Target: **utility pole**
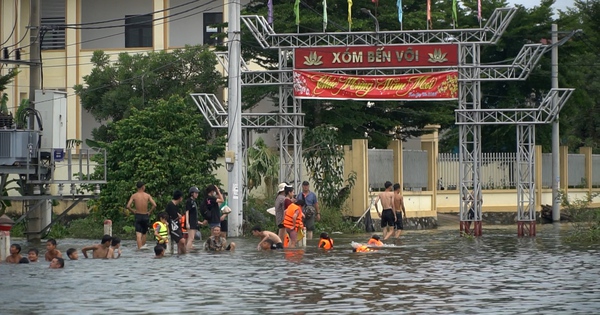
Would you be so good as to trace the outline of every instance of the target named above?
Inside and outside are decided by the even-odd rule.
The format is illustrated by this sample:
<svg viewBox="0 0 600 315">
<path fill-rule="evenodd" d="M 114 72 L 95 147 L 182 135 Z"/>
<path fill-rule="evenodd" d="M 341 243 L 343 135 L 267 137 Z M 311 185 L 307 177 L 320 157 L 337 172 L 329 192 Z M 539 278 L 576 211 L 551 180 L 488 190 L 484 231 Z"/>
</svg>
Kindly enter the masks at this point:
<svg viewBox="0 0 600 315">
<path fill-rule="evenodd" d="M 560 222 L 560 207 L 561 203 L 559 191 L 560 187 L 560 170 L 559 141 L 559 117 L 557 113 L 556 118 L 552 124 L 552 198 L 553 202 L 552 207 L 552 218 L 553 222 Z M 551 32 L 552 34 L 552 43 L 553 45 L 551 53 L 551 87 L 554 89 L 559 87 L 558 80 L 558 45 L 555 44 L 558 42 L 558 31 L 557 24 L 552 24 Z M 552 105 L 554 109 L 558 105 L 556 97 L 554 97 Z"/>
<path fill-rule="evenodd" d="M 232 150 L 233 156 L 233 166 L 228 175 L 229 206 L 233 210 L 229 216 L 229 228 L 228 235 L 234 237 L 241 236 L 242 232 L 243 212 L 243 187 L 240 187 L 242 180 L 242 163 L 244 163 L 242 150 L 243 148 L 242 130 L 241 94 L 241 71 L 240 67 L 241 61 L 240 24 L 240 16 L 241 6 L 239 1 L 235 0 L 228 0 L 228 50 L 229 54 L 228 85 L 228 150 Z"/>
<path fill-rule="evenodd" d="M 30 27 L 29 31 L 30 37 L 30 70 L 29 109 L 35 109 L 35 94 L 36 90 L 40 89 L 41 83 L 41 69 L 40 56 L 41 52 L 40 37 L 40 28 L 41 24 L 40 11 L 41 0 L 30 0 Z M 27 239 L 31 241 L 39 239 L 43 236 L 38 234 L 42 229 L 44 224 L 42 220 L 45 211 L 47 211 L 46 207 L 42 206 L 29 213 L 27 226 Z M 29 121 L 28 125 L 30 130 L 35 130 L 35 117 L 32 110 L 29 115 Z M 26 188 L 27 194 L 33 195 L 36 190 L 34 185 L 27 183 Z M 32 210 L 31 207 L 35 207 L 34 202 L 24 200 L 24 204 L 31 208 L 26 210 Z M 37 142 L 35 145 L 39 145 Z"/>
</svg>

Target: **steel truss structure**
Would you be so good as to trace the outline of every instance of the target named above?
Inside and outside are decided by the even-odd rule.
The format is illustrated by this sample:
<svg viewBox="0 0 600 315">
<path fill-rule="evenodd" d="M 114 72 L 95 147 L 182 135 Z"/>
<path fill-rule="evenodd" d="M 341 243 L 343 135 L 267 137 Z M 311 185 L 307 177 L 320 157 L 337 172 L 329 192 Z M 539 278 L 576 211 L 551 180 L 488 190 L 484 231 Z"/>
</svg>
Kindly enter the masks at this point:
<svg viewBox="0 0 600 315">
<path fill-rule="evenodd" d="M 519 227 L 524 226 L 524 221 L 533 224 L 529 235 L 535 235 L 534 160 L 535 130 L 534 125 L 551 122 L 572 93 L 573 89 L 553 89 L 537 108 L 485 109 L 481 107 L 481 82 L 526 79 L 543 54 L 554 46 L 563 44 L 570 36 L 553 45 L 533 44 L 525 45 L 510 64 L 490 65 L 480 63 L 481 46 L 495 44 L 503 34 L 516 12 L 515 8 L 501 8 L 495 10 L 482 28 L 470 29 L 403 31 L 319 33 L 297 33 L 277 34 L 263 16 L 240 16 L 242 20 L 262 47 L 266 49 L 279 49 L 279 65 L 277 70 L 261 71 L 249 71 L 244 61 L 241 65 L 242 71 L 241 80 L 243 86 L 279 85 L 279 110 L 277 114 L 245 114 L 243 128 L 279 128 L 279 143 L 281 162 L 280 180 L 298 183 L 301 179 L 301 166 L 303 119 L 300 100 L 293 98 L 293 48 L 324 46 L 361 46 L 410 45 L 440 43 L 456 43 L 459 47 L 459 63 L 457 67 L 447 68 L 443 70 L 459 70 L 459 105 L 456 111 L 456 123 L 459 127 L 460 149 L 460 229 L 462 233 L 480 236 L 482 232 L 481 150 L 482 146 L 481 126 L 493 124 L 515 124 L 518 129 L 517 144 L 519 172 L 518 181 L 518 215 Z M 227 127 L 227 113 L 214 97 L 206 94 L 192 94 L 199 108 L 213 127 Z M 439 67 L 419 68 L 399 67 L 395 68 L 355 69 L 319 69 L 318 71 L 344 74 L 365 75 L 417 73 L 431 71 L 441 71 Z M 227 56 L 220 55 L 219 60 L 226 69 L 228 64 Z"/>
</svg>

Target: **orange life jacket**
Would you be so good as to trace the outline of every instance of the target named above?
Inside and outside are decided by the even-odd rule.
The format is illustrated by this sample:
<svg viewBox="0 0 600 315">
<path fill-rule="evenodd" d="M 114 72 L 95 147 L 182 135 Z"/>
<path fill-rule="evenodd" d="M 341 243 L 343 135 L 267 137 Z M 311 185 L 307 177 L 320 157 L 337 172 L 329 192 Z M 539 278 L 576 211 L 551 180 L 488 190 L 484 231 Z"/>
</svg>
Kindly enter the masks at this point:
<svg viewBox="0 0 600 315">
<path fill-rule="evenodd" d="M 326 250 L 332 249 L 333 247 L 333 240 L 330 238 L 326 239 L 321 239 L 319 243 L 318 248 L 322 248 Z"/>
<path fill-rule="evenodd" d="M 185 215 L 181 217 L 180 222 L 180 227 L 182 231 L 182 233 L 186 234 L 187 233 L 186 224 L 185 224 L 186 222 Z"/>
<path fill-rule="evenodd" d="M 383 246 L 383 242 L 382 241 L 371 238 L 368 242 L 367 245 L 382 246 Z"/>
<path fill-rule="evenodd" d="M 357 252 L 369 252 L 373 250 L 364 245 L 363 245 L 358 247 L 354 250 Z"/>
<path fill-rule="evenodd" d="M 286 249 L 288 247 L 290 242 L 290 238 L 289 235 L 286 234 L 286 235 L 284 239 L 283 245 Z"/>
<path fill-rule="evenodd" d="M 283 224 L 285 228 L 290 228 L 290 230 L 293 226 L 294 228 L 299 229 L 303 228 L 303 215 L 301 207 L 293 203 L 289 205 L 285 211 Z M 296 223 L 294 227 L 293 217 L 297 210 L 298 210 L 298 215 L 296 219 Z"/>
</svg>

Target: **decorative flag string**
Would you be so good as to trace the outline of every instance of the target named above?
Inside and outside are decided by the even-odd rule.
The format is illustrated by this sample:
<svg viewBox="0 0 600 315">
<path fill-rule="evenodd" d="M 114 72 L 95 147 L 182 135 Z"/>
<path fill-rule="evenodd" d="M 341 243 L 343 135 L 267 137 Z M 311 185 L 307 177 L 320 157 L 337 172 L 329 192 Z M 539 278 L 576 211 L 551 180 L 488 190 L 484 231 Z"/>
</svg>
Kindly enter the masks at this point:
<svg viewBox="0 0 600 315">
<path fill-rule="evenodd" d="M 353 1 L 351 0 L 347 0 L 348 6 L 348 19 L 349 29 L 351 32 L 352 22 L 352 16 L 351 11 L 353 3 Z"/>
<path fill-rule="evenodd" d="M 299 26 L 300 21 L 299 10 L 300 4 L 300 0 L 295 0 L 294 6 L 295 20 L 297 26 Z"/>
<path fill-rule="evenodd" d="M 328 20 L 327 15 L 327 0 L 323 0 L 323 32 L 326 32 Z"/>
<path fill-rule="evenodd" d="M 453 0 L 453 8 L 452 6 L 453 13 L 453 17 L 454 23 L 453 27 L 456 28 L 457 26 L 457 0 Z"/>
<path fill-rule="evenodd" d="M 401 26 L 401 31 L 402 29 L 403 14 L 402 5 L 402 0 L 397 0 L 398 15 L 398 19 Z"/>
<path fill-rule="evenodd" d="M 273 23 L 273 0 L 268 0 L 268 23 L 272 25 Z"/>
<path fill-rule="evenodd" d="M 480 27 L 481 25 L 482 15 L 482 11 L 481 0 L 478 0 L 478 20 L 480 23 Z"/>
<path fill-rule="evenodd" d="M 432 29 L 431 12 L 431 0 L 427 0 L 427 29 Z"/>
</svg>

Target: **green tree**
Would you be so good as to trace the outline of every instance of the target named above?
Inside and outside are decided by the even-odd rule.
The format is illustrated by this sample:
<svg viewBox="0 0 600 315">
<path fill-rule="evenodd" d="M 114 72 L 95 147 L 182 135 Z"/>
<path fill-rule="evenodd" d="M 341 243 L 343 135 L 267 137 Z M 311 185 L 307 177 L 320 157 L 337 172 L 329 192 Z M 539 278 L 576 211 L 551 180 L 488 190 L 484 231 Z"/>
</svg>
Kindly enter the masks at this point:
<svg viewBox="0 0 600 315">
<path fill-rule="evenodd" d="M 255 188 L 260 186 L 264 182 L 266 189 L 266 196 L 269 197 L 275 195 L 275 189 L 278 183 L 279 171 L 279 157 L 277 152 L 267 146 L 262 138 L 258 138 L 248 150 L 247 152 L 249 163 L 247 168 L 248 188 L 250 191 Z"/>
<path fill-rule="evenodd" d="M 117 62 L 111 63 L 110 56 L 101 51 L 95 51 L 91 60 L 94 67 L 89 75 L 84 76 L 84 84 L 74 86 L 75 91 L 80 97 L 83 108 L 87 110 L 100 122 L 109 121 L 115 122 L 127 117 L 131 114 L 132 109 L 144 109 L 151 101 L 159 99 L 167 99 L 174 95 L 184 98 L 192 92 L 214 93 L 222 86 L 223 80 L 221 75 L 216 69 L 217 61 L 213 52 L 206 46 L 188 46 L 169 52 L 163 51 L 132 55 L 125 53 L 119 54 Z M 103 141 L 110 141 L 106 124 L 93 132 L 94 140 Z"/>
<path fill-rule="evenodd" d="M 114 140 L 106 144 L 108 182 L 101 192 L 98 202 L 99 210 L 103 216 L 117 221 L 122 218 L 126 202 L 135 189 L 135 182 L 142 181 L 147 184 L 147 192 L 154 196 L 159 210 L 164 208 L 172 196 L 173 191 L 178 189 L 187 194 L 187 189 L 193 185 L 204 187 L 210 184 L 219 184 L 212 172 L 220 165 L 215 162 L 218 156 L 222 156 L 224 148 L 224 138 L 217 138 L 216 142 L 208 143 L 202 136 L 203 131 L 199 123 L 203 118 L 196 108 L 180 97 L 174 96 L 166 100 L 152 100 L 142 109 L 131 108 L 128 117 L 109 124 L 110 136 Z M 96 174 L 103 174 L 103 167 L 96 167 Z M 104 161 L 98 160 L 100 166 Z"/>
<path fill-rule="evenodd" d="M 356 174 L 352 173 L 346 180 L 344 177 L 344 170 L 343 166 L 344 156 L 343 148 L 337 144 L 336 134 L 337 130 L 332 126 L 321 126 L 307 130 L 304 139 L 304 146 L 303 157 L 309 177 L 314 184 L 315 190 L 318 194 L 320 200 L 326 207 L 330 207 L 334 209 L 341 209 L 344 203 L 349 196 L 349 193 L 355 182 Z"/>
</svg>

